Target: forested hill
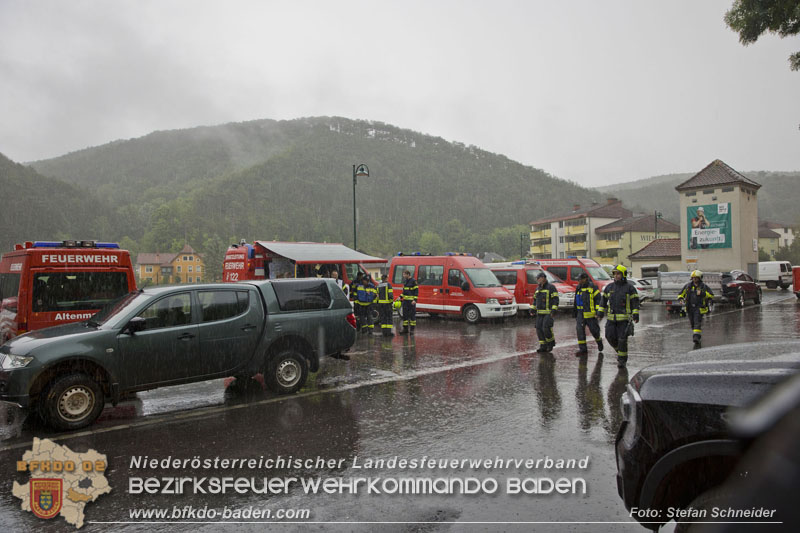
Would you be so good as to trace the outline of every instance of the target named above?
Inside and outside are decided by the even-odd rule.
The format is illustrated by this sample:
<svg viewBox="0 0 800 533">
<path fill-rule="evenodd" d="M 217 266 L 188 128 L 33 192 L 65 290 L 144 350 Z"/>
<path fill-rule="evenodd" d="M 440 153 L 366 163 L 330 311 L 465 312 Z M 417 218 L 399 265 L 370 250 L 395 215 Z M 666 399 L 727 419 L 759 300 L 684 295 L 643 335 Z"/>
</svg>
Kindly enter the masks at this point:
<svg viewBox="0 0 800 533">
<path fill-rule="evenodd" d="M 74 185 L 40 175 L 31 168 L 14 162 L 0 153 L 0 189 L 3 199 L 0 205 L 0 254 L 11 250 L 14 244 L 28 240 L 81 239 L 92 239 L 103 240 L 119 234 L 119 228 L 113 227 L 114 221 L 113 210 L 105 207 L 90 193 Z"/>
<path fill-rule="evenodd" d="M 352 164 L 368 164 L 371 176 L 359 180 L 357 199 L 359 211 L 359 248 L 374 254 L 391 254 L 398 250 L 461 251 L 491 251 L 519 255 L 521 235 L 528 232 L 527 222 L 579 203 L 583 205 L 604 199 L 598 193 L 483 150 L 386 124 L 329 117 L 282 121 L 266 120 L 154 133 L 138 139 L 115 142 L 32 164 L 40 173 L 89 188 L 113 209 L 125 233 L 108 238 L 128 237 L 126 245 L 144 251 L 179 249 L 186 241 L 199 250 L 216 252 L 233 239 L 325 240 L 352 244 Z"/>
<path fill-rule="evenodd" d="M 677 223 L 679 219 L 679 199 L 675 187 L 692 177 L 694 173 L 684 173 L 659 176 L 631 182 L 606 186 L 596 189 L 602 195 L 610 195 L 620 198 L 626 205 L 635 210 L 650 213 L 656 210 L 661 211 L 665 218 Z M 769 172 L 765 171 L 747 172 L 740 173 L 762 185 L 758 192 L 759 218 L 790 225 L 800 225 L 800 211 L 797 207 L 800 203 L 800 172 Z"/>
</svg>

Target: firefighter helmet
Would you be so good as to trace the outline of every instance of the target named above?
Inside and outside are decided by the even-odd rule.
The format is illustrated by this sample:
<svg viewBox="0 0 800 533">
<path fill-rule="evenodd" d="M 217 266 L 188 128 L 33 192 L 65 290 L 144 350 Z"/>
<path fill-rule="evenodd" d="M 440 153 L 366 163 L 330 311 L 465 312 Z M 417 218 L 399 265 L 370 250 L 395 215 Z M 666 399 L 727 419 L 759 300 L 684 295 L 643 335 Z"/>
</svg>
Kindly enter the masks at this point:
<svg viewBox="0 0 800 533">
<path fill-rule="evenodd" d="M 396 309 L 400 309 L 401 305 L 401 303 L 400 299 L 398 299 L 393 302 L 393 308 Z"/>
<path fill-rule="evenodd" d="M 612 275 L 615 272 L 620 272 L 624 278 L 625 277 L 626 277 L 627 272 L 627 268 L 623 265 L 622 264 L 618 264 L 612 271 Z"/>
<path fill-rule="evenodd" d="M 702 280 L 703 276 L 703 272 L 699 270 L 693 270 L 691 274 L 690 278 L 695 278 L 695 277 L 701 280 Z"/>
</svg>

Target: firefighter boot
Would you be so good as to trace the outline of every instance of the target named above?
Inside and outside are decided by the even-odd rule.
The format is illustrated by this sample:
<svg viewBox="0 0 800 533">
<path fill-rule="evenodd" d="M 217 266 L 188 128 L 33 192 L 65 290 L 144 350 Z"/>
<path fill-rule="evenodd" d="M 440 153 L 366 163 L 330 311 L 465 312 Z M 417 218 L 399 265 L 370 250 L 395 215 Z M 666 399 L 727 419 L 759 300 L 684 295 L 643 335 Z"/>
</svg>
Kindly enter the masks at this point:
<svg viewBox="0 0 800 533">
<path fill-rule="evenodd" d="M 596 338 L 598 352 L 603 352 L 604 348 L 604 346 L 602 340 L 603 339 L 598 338 L 597 340 Z"/>
<path fill-rule="evenodd" d="M 588 350 L 587 346 L 585 342 L 579 342 L 578 350 L 573 354 L 577 357 L 583 356 L 588 354 Z"/>
<path fill-rule="evenodd" d="M 617 360 L 617 364 L 618 368 L 625 368 L 627 364 L 627 359 L 628 359 L 627 355 L 623 356 L 618 355 Z"/>
<path fill-rule="evenodd" d="M 539 347 L 536 351 L 538 352 L 536 353 L 543 353 L 547 352 L 546 346 L 548 345 L 543 341 L 540 341 L 539 343 Z"/>
</svg>

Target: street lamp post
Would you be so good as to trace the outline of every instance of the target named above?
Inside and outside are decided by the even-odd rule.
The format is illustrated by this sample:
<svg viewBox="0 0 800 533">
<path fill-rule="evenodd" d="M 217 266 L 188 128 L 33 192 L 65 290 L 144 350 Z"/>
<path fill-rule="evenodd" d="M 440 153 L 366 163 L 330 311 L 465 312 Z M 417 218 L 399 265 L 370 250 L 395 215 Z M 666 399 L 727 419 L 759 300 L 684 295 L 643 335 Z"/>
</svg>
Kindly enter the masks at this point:
<svg viewBox="0 0 800 533">
<path fill-rule="evenodd" d="M 369 170 L 366 164 L 360 164 L 358 165 L 353 165 L 353 213 L 354 219 L 353 223 L 354 241 L 353 249 L 357 251 L 357 221 L 356 198 L 356 193 L 357 177 L 369 177 Z"/>
<path fill-rule="evenodd" d="M 662 213 L 656 210 L 654 213 L 655 222 L 654 227 L 654 231 L 655 235 L 654 240 L 658 240 L 658 220 L 662 217 Z"/>
</svg>

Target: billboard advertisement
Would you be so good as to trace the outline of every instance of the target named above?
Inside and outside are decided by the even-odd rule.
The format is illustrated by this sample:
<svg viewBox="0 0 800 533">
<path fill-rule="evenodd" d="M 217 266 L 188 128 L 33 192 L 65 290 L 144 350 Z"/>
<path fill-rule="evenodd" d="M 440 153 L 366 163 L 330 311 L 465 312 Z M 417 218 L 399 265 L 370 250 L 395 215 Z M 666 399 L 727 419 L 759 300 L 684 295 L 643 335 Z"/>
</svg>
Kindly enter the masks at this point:
<svg viewBox="0 0 800 533">
<path fill-rule="evenodd" d="M 707 249 L 732 248 L 730 203 L 720 203 L 687 207 L 687 213 L 688 245 L 689 249 Z"/>
</svg>

